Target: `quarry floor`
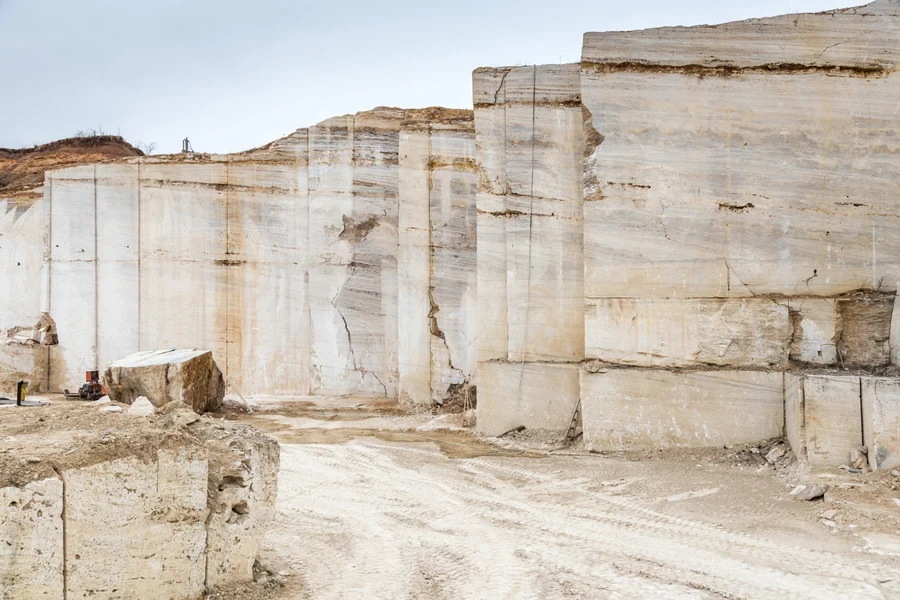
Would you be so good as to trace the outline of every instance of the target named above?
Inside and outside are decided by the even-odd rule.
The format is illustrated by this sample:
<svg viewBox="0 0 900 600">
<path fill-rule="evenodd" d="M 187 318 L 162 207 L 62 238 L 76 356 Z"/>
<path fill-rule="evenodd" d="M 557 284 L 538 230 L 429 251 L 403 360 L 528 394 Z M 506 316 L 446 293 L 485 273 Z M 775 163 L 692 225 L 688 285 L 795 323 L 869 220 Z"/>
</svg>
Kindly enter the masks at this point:
<svg viewBox="0 0 900 600">
<path fill-rule="evenodd" d="M 900 501 L 900 480 L 887 475 L 849 475 L 838 470 L 812 472 L 796 464 L 777 471 L 741 460 L 735 450 L 687 451 L 625 455 L 597 455 L 538 440 L 480 440 L 460 427 L 461 415 L 405 415 L 394 405 L 357 399 L 255 399 L 256 412 L 226 417 L 249 421 L 282 443 L 277 521 L 264 541 L 260 559 L 283 585 L 243 593 L 245 598 L 386 598 L 394 599 L 493 598 L 900 598 Z M 794 484 L 812 481 L 831 486 L 824 501 L 796 502 L 789 494 Z"/>
</svg>

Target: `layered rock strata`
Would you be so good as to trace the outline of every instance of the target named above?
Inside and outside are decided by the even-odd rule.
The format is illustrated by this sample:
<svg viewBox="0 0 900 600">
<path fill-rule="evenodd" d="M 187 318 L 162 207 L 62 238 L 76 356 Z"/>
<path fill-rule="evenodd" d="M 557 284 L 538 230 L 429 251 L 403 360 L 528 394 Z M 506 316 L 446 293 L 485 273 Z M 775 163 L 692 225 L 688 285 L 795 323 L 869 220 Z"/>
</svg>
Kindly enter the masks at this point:
<svg viewBox="0 0 900 600">
<path fill-rule="evenodd" d="M 6 599 L 57 598 L 149 598 L 197 599 L 211 586 L 250 580 L 257 551 L 274 510 L 279 454 L 278 444 L 247 426 L 205 420 L 184 408 L 147 418 L 117 413 L 97 413 L 98 408 L 53 405 L 39 409 L 22 409 L 3 420 L 3 463 L 0 467 L 0 496 L 5 502 L 0 524 L 0 537 L 9 549 L 0 561 L 0 586 Z"/>
</svg>

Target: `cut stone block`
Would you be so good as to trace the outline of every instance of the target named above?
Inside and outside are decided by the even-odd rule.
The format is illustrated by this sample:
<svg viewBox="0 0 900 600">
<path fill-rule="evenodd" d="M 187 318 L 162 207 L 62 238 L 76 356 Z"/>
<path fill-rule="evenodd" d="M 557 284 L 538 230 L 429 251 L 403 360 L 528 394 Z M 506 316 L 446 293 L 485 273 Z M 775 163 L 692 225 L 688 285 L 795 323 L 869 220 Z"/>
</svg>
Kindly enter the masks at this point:
<svg viewBox="0 0 900 600">
<path fill-rule="evenodd" d="M 807 460 L 804 404 L 804 391 L 803 387 L 804 377 L 785 372 L 785 435 L 793 452 L 798 460 Z"/>
<path fill-rule="evenodd" d="M 582 401 L 585 447 L 596 450 L 622 450 L 638 448 L 701 447 L 753 442 L 781 436 L 784 424 L 782 373 L 754 371 L 686 371 L 678 372 L 638 369 L 612 369 L 596 373 L 582 372 Z"/>
<path fill-rule="evenodd" d="M 563 432 L 567 427 L 579 398 L 579 366 L 571 364 L 559 364 L 509 363 L 492 362 L 479 364 L 478 385 L 477 430 L 481 435 L 496 436 L 520 426 L 528 428 Z"/>
<path fill-rule="evenodd" d="M 128 404 L 145 395 L 157 409 L 171 402 L 183 402 L 199 414 L 220 408 L 225 390 L 225 380 L 214 360 L 211 352 L 202 350 L 173 349 L 137 353 L 109 365 L 103 376 L 103 383 L 111 400 Z"/>
<path fill-rule="evenodd" d="M 4 600 L 26 600 L 36 598 L 63 599 L 63 484 L 57 477 L 30 482 L 21 488 L 13 486 L 0 488 L 0 541 L 0 597 Z"/>
<path fill-rule="evenodd" d="M 864 444 L 868 447 L 869 466 L 873 469 L 893 469 L 900 466 L 900 379 L 892 378 L 862 378 L 862 411 Z"/>
<path fill-rule="evenodd" d="M 617 299 L 586 299 L 585 332 L 587 356 L 611 363 L 641 366 L 687 366 L 710 365 L 740 367 L 759 367 L 780 366 L 786 363 L 792 332 L 787 308 L 768 299 Z"/>
<path fill-rule="evenodd" d="M 805 419 L 807 456 L 811 466 L 839 466 L 849 463 L 851 449 L 863 444 L 862 433 L 862 420 L 860 402 L 860 378 L 849 376 L 825 376 L 811 375 L 805 377 L 804 384 Z"/>
<path fill-rule="evenodd" d="M 143 460 L 138 457 L 128 457 L 65 472 L 66 565 L 68 598 L 104 597 L 109 598 L 167 598 L 184 599 L 200 597 L 204 590 L 206 560 L 207 462 L 203 452 L 196 448 L 182 447 L 173 449 L 160 449 L 155 459 Z"/>
</svg>

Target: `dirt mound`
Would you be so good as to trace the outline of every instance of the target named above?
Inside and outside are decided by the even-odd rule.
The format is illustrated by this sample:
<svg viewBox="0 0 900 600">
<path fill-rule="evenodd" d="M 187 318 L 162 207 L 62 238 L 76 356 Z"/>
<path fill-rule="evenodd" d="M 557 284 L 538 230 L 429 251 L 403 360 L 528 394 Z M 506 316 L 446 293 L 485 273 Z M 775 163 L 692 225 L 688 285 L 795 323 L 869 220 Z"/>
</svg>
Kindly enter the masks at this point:
<svg viewBox="0 0 900 600">
<path fill-rule="evenodd" d="M 98 135 L 95 136 L 68 138 L 32 148 L 16 149 L 0 148 L 0 195 L 9 196 L 25 193 L 43 184 L 45 171 L 130 157 L 143 156 L 143 152 L 134 147 L 119 136 Z"/>
</svg>

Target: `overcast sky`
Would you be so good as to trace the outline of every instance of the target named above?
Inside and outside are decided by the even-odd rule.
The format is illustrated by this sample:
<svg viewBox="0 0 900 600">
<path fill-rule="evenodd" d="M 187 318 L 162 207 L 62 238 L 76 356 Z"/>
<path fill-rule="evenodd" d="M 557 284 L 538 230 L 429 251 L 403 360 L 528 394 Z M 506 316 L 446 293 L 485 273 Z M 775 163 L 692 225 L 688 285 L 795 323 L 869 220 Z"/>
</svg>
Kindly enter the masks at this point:
<svg viewBox="0 0 900 600">
<path fill-rule="evenodd" d="M 325 0 L 0 0 L 0 147 L 25 147 L 73 135 L 78 130 L 102 128 L 132 141 L 157 142 L 157 152 L 178 152 L 181 138 L 189 135 L 196 151 L 231 152 L 255 147 L 331 116 L 355 112 L 380 105 L 409 107 L 442 106 L 471 108 L 471 71 L 478 67 L 579 61 L 582 32 L 715 23 L 794 12 L 810 12 L 863 3 L 844 0 L 444 0 L 355 1 Z"/>
</svg>

